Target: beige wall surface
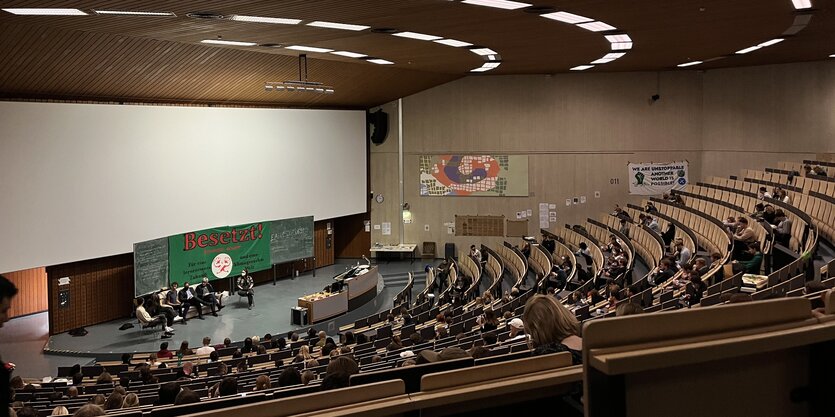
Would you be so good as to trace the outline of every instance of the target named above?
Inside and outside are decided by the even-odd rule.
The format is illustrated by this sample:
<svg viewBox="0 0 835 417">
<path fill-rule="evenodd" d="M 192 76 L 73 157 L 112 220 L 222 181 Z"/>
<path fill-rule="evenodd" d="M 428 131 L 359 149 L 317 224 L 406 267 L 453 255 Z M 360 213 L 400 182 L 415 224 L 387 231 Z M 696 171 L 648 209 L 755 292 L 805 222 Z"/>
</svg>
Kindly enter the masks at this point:
<svg viewBox="0 0 835 417">
<path fill-rule="evenodd" d="M 371 147 L 371 191 L 386 196 L 383 203 L 372 202 L 371 224 L 392 223 L 391 235 L 383 236 L 380 230 L 372 229 L 371 242 L 398 243 L 401 225 L 406 243 L 437 242 L 441 254 L 444 242 L 455 242 L 459 250 L 474 243 L 500 244 L 503 239 L 517 244 L 517 238 L 454 237 L 443 224 L 453 222 L 455 215 L 503 215 L 514 220 L 518 211 L 533 209 L 528 233 L 538 234 L 538 203 L 556 203 L 557 221 L 551 228 L 572 224 L 610 212 L 615 203 L 640 202 L 642 198 L 628 195 L 627 162 L 689 160 L 691 181 L 699 181 L 706 175 L 737 175 L 741 168 L 775 166 L 777 161 L 810 158 L 816 153 L 835 151 L 835 66 L 831 61 L 704 72 L 621 73 L 467 77 L 403 99 L 404 199 L 411 205 L 412 224 L 401 224 L 399 207 L 397 102 L 382 107 L 391 117 L 389 136 L 385 144 Z M 419 197 L 418 155 L 443 153 L 528 154 L 530 197 Z M 587 204 L 566 206 L 565 199 L 586 196 Z M 650 105 L 650 97 L 658 91 L 662 99 Z"/>
<path fill-rule="evenodd" d="M 710 71 L 704 74 L 704 130 L 702 171 L 709 175 L 737 175 L 742 168 L 775 166 L 777 161 L 790 160 L 813 159 L 816 153 L 835 152 L 835 60 L 828 61 L 727 69 Z"/>
</svg>

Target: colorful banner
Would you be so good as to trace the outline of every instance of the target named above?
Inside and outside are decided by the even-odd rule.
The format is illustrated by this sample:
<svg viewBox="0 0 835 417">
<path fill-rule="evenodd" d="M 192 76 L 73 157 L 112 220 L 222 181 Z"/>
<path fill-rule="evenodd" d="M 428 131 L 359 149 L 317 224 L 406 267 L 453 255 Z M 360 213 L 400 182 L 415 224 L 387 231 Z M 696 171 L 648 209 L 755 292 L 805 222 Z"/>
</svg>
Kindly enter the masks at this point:
<svg viewBox="0 0 835 417">
<path fill-rule="evenodd" d="M 269 222 L 263 222 L 236 226 L 222 227 L 169 236 L 169 276 L 171 281 L 198 283 L 205 276 L 212 280 L 238 275 L 244 269 L 253 272 L 271 268 L 270 255 L 270 241 Z"/>
<path fill-rule="evenodd" d="M 529 196 L 528 181 L 528 156 L 524 155 L 422 155 L 420 159 L 420 196 Z"/>
<path fill-rule="evenodd" d="M 630 194 L 639 195 L 658 195 L 669 192 L 672 190 L 683 190 L 688 183 L 689 174 L 688 161 L 678 161 L 667 163 L 629 163 L 628 167 L 629 173 L 629 188 Z"/>
</svg>

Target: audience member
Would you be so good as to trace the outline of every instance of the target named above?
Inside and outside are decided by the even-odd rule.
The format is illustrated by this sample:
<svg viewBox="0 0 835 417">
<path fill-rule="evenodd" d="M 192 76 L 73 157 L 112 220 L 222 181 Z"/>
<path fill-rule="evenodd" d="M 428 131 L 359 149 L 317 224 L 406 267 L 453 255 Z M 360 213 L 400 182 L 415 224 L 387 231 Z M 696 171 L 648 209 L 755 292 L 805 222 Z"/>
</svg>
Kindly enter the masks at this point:
<svg viewBox="0 0 835 417">
<path fill-rule="evenodd" d="M 105 411 L 101 406 L 92 404 L 87 404 L 78 409 L 73 415 L 73 417 L 88 417 L 105 416 Z"/>
<path fill-rule="evenodd" d="M 180 348 L 177 353 L 178 356 L 183 356 L 194 355 L 194 351 L 189 348 L 189 342 L 184 340 L 181 344 Z"/>
<path fill-rule="evenodd" d="M 185 388 L 177 395 L 174 404 L 176 405 L 180 405 L 196 403 L 200 403 L 200 396 L 194 391 L 190 389 Z"/>
<path fill-rule="evenodd" d="M 574 314 L 572 313 L 558 301 L 552 297 L 537 294 L 527 301 L 524 310 L 523 319 L 529 339 L 529 344 L 534 350 L 534 354 L 543 354 L 556 352 L 567 351 L 572 354 L 572 360 L 574 364 L 582 364 L 582 340 L 580 336 L 580 324 Z"/>
<path fill-rule="evenodd" d="M 181 390 L 179 383 L 175 382 L 170 382 L 160 385 L 158 392 L 158 397 L 157 401 L 154 405 L 167 405 L 174 404 L 177 396 Z"/>
<path fill-rule="evenodd" d="M 38 411 L 33 407 L 28 405 L 21 407 L 17 412 L 17 415 L 21 417 L 39 417 Z M 3 406 L 5 407 L 5 403 Z"/>
<path fill-rule="evenodd" d="M 292 366 L 291 366 L 284 369 L 279 375 L 277 383 L 279 387 L 284 387 L 301 384 L 301 377 L 300 373 L 298 369 Z"/>
<path fill-rule="evenodd" d="M 104 408 L 106 411 L 110 410 L 114 410 L 122 408 L 122 405 L 124 401 L 124 396 L 120 393 L 113 391 L 108 397 L 105 403 Z"/>
<path fill-rule="evenodd" d="M 269 376 L 265 375 L 259 375 L 256 379 L 256 384 L 253 390 L 258 391 L 268 389 L 272 388 L 271 387 L 271 382 Z"/>
<path fill-rule="evenodd" d="M 202 347 L 198 348 L 195 352 L 196 354 L 201 355 L 207 355 L 215 351 L 215 348 L 210 345 L 211 343 L 211 338 L 209 337 L 204 337 L 202 341 Z"/>
<path fill-rule="evenodd" d="M 68 409 L 64 406 L 55 406 L 50 414 L 52 416 L 70 415 Z"/>
<path fill-rule="evenodd" d="M 643 313 L 643 309 L 640 305 L 633 303 L 629 303 L 625 302 L 617 305 L 616 310 L 616 315 L 617 317 Z"/>
<path fill-rule="evenodd" d="M 309 370 L 305 370 L 305 371 L 301 373 L 301 382 L 303 385 L 307 385 L 316 378 L 316 376 L 313 372 Z"/>
<path fill-rule="evenodd" d="M 128 393 L 124 398 L 123 405 L 122 403 L 122 408 L 126 408 L 139 407 L 140 404 L 138 396 L 136 393 Z"/>
<path fill-rule="evenodd" d="M 90 404 L 92 404 L 103 407 L 104 406 L 106 401 L 106 397 L 102 394 L 95 394 L 90 400 Z"/>
<path fill-rule="evenodd" d="M 327 373 L 322 381 L 320 388 L 323 391 L 348 387 L 349 383 L 350 375 L 343 372 Z"/>
<path fill-rule="evenodd" d="M 67 398 L 72 399 L 78 398 L 78 388 L 75 386 L 72 386 L 68 387 L 67 392 L 66 391 Z"/>
</svg>

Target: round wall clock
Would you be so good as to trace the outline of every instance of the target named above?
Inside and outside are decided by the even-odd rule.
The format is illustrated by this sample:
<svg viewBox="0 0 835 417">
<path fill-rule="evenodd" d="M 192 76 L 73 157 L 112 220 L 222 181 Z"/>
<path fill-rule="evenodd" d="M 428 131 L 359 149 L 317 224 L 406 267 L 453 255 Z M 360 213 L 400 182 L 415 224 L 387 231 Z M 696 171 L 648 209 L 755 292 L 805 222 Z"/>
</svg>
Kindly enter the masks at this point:
<svg viewBox="0 0 835 417">
<path fill-rule="evenodd" d="M 378 194 L 375 198 L 378 203 L 381 204 L 384 202 L 384 196 L 382 194 Z"/>
</svg>

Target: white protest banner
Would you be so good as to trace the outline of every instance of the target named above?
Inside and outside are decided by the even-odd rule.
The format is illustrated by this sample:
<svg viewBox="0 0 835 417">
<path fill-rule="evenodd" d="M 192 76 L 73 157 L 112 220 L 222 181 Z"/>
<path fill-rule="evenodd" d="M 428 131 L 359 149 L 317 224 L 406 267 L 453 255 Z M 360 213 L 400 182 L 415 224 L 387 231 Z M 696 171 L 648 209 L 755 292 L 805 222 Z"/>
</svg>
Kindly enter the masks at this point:
<svg viewBox="0 0 835 417">
<path fill-rule="evenodd" d="M 629 163 L 628 167 L 629 171 L 629 193 L 635 195 L 657 195 L 669 192 L 671 190 L 682 190 L 689 182 L 688 161 L 675 161 L 668 163 Z"/>
</svg>

